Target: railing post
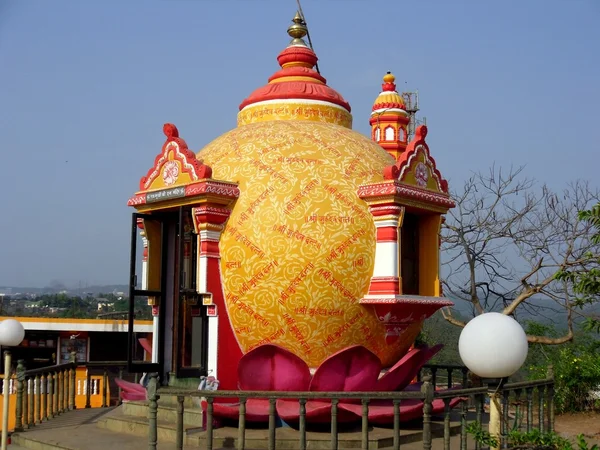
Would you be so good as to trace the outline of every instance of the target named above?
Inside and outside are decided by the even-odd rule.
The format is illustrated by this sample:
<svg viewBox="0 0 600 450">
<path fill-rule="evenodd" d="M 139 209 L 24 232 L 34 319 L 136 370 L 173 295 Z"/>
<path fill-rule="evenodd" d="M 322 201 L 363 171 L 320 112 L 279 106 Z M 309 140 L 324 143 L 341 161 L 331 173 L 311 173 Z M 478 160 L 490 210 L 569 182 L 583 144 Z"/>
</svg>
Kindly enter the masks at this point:
<svg viewBox="0 0 600 450">
<path fill-rule="evenodd" d="M 269 398 L 269 406 L 268 439 L 268 450 L 276 450 L 276 399 L 272 398 Z"/>
<path fill-rule="evenodd" d="M 337 421 L 338 407 L 339 399 L 331 399 L 331 449 L 336 450 L 338 449 L 338 419 Z M 301 399 L 300 401 L 301 423 L 302 427 L 301 434 L 301 450 L 306 450 L 306 399 Z"/>
<path fill-rule="evenodd" d="M 545 386 L 538 386 L 538 403 L 539 407 L 538 411 L 539 421 L 539 431 L 542 433 L 546 432 L 545 427 L 544 409 L 545 391 Z"/>
<path fill-rule="evenodd" d="M 77 353 L 72 351 L 70 354 L 70 363 L 72 364 L 72 368 L 70 370 L 69 395 L 69 410 L 76 410 L 75 398 L 76 394 L 75 390 L 76 388 L 76 383 Z"/>
<path fill-rule="evenodd" d="M 34 384 L 35 406 L 35 411 L 34 420 L 36 425 L 41 423 L 41 379 L 40 375 L 36 375 L 34 379 Z"/>
<path fill-rule="evenodd" d="M 182 450 L 184 443 L 184 396 L 177 396 L 176 421 L 176 446 L 175 444 L 177 450 Z"/>
<path fill-rule="evenodd" d="M 23 375 L 24 379 L 23 405 L 23 424 L 24 428 L 30 428 L 29 423 L 29 380 L 24 373 Z"/>
<path fill-rule="evenodd" d="M 122 403 L 122 394 L 121 396 L 122 390 L 119 384 L 118 389 L 118 404 L 121 405 Z M 118 375 L 119 379 L 123 379 L 123 367 L 119 367 L 119 370 Z"/>
<path fill-rule="evenodd" d="M 158 390 L 158 373 L 151 373 L 147 389 L 149 402 L 148 409 L 148 417 L 149 421 L 148 434 L 148 450 L 156 450 L 157 446 L 157 418 L 158 402 L 159 396 L 157 392 Z"/>
<path fill-rule="evenodd" d="M 212 396 L 206 398 L 207 404 L 206 435 L 206 450 L 213 450 L 213 413 L 214 407 L 213 403 L 214 399 Z"/>
<path fill-rule="evenodd" d="M 108 379 L 107 368 L 105 367 L 103 371 L 103 375 L 102 396 L 102 406 L 103 408 L 108 406 L 107 401 L 107 389 Z"/>
<path fill-rule="evenodd" d="M 369 438 L 368 421 L 369 403 L 369 399 L 364 398 L 361 400 L 362 406 L 362 427 L 361 431 L 362 437 L 362 450 L 369 450 Z"/>
<path fill-rule="evenodd" d="M 506 389 L 502 394 L 502 413 L 501 436 L 501 445 L 503 449 L 508 449 L 508 442 L 507 437 L 510 431 L 509 424 L 509 401 L 510 391 Z"/>
<path fill-rule="evenodd" d="M 422 378 L 424 381 L 421 387 L 421 392 L 423 395 L 424 406 L 423 407 L 423 450 L 431 450 L 432 446 L 431 421 L 432 403 L 433 402 L 434 390 L 431 380 L 431 376 L 428 375 Z"/>
<path fill-rule="evenodd" d="M 468 406 L 466 400 L 461 403 L 461 441 L 460 446 L 461 450 L 467 450 L 467 410 Z"/>
<path fill-rule="evenodd" d="M 528 433 L 531 432 L 533 425 L 533 388 L 528 388 L 526 389 L 527 413 L 527 421 L 526 430 Z"/>
<path fill-rule="evenodd" d="M 30 378 L 28 382 L 29 388 L 29 394 L 28 398 L 29 402 L 29 424 L 32 428 L 35 424 L 35 390 L 34 379 Z"/>
<path fill-rule="evenodd" d="M 444 450 L 450 450 L 450 441 L 451 437 L 450 432 L 450 404 L 451 398 L 443 398 L 444 404 Z"/>
<path fill-rule="evenodd" d="M 245 450 L 245 439 L 246 423 L 245 419 L 246 413 L 246 403 L 247 399 L 243 397 L 239 399 L 240 401 L 239 412 L 238 435 L 237 450 Z"/>
<path fill-rule="evenodd" d="M 547 394 L 548 403 L 547 407 L 548 411 L 548 432 L 552 433 L 554 430 L 555 413 L 554 408 L 554 372 L 553 367 L 551 364 L 548 368 L 548 372 L 547 377 L 553 381 L 548 385 Z"/>
<path fill-rule="evenodd" d="M 400 409 L 401 399 L 393 399 L 393 413 L 394 417 L 393 422 L 393 450 L 400 450 Z"/>
<path fill-rule="evenodd" d="M 17 364 L 16 372 L 17 378 L 17 385 L 16 408 L 15 431 L 23 431 L 23 406 L 24 392 L 25 370 L 24 360 L 20 359 Z"/>
<path fill-rule="evenodd" d="M 485 395 L 477 394 L 475 396 L 476 422 L 482 425 L 483 410 L 484 412 Z M 481 448 L 481 444 L 478 440 L 475 443 L 475 450 L 480 450 Z"/>
<path fill-rule="evenodd" d="M 54 417 L 54 374 L 51 372 L 47 374 L 48 392 L 48 418 L 50 418 Z"/>
<path fill-rule="evenodd" d="M 66 412 L 68 409 L 68 397 L 69 389 L 68 391 L 69 377 L 69 373 L 68 369 L 64 369 L 62 370 L 63 380 L 63 390 L 62 392 L 63 396 L 62 400 L 63 404 L 63 412 Z"/>
<path fill-rule="evenodd" d="M 91 376 L 89 368 L 87 368 L 86 371 L 86 401 L 85 408 L 91 408 L 91 395 L 92 383 Z"/>
<path fill-rule="evenodd" d="M 47 386 L 47 374 L 42 372 L 41 377 L 41 381 L 42 407 L 41 420 L 44 421 L 48 421 L 47 395 L 48 391 Z"/>
<path fill-rule="evenodd" d="M 56 416 L 60 414 L 60 394 L 61 390 L 60 385 L 60 375 L 59 370 L 55 371 L 53 375 L 54 381 L 54 416 Z"/>
</svg>

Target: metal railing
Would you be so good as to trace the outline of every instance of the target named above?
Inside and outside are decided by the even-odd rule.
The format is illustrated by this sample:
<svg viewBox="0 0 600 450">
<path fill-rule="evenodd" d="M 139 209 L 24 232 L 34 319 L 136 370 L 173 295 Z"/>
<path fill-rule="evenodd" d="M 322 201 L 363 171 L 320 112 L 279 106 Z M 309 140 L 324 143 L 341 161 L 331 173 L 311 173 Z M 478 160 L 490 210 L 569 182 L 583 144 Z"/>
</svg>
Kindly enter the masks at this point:
<svg viewBox="0 0 600 450">
<path fill-rule="evenodd" d="M 369 403 L 374 400 L 389 399 L 393 406 L 393 450 L 399 450 L 401 443 L 401 406 L 403 401 L 419 399 L 423 402 L 422 429 L 422 444 L 424 450 L 431 450 L 433 437 L 432 422 L 437 421 L 443 424 L 444 450 L 450 450 L 453 431 L 457 427 L 461 450 L 466 450 L 468 441 L 467 428 L 469 421 L 483 424 L 486 419 L 486 400 L 490 394 L 500 392 L 502 399 L 501 447 L 508 448 L 507 434 L 514 429 L 530 431 L 534 428 L 550 432 L 554 430 L 554 409 L 553 400 L 554 380 L 551 371 L 546 379 L 526 382 L 508 383 L 495 387 L 485 385 L 465 388 L 456 388 L 455 373 L 467 386 L 468 372 L 465 367 L 444 365 L 425 367 L 426 374 L 420 376 L 422 383 L 420 391 L 386 392 L 293 392 L 271 391 L 201 391 L 159 386 L 157 374 L 150 374 L 148 389 L 148 449 L 157 449 L 158 425 L 158 402 L 161 396 L 177 397 L 176 420 L 176 449 L 183 449 L 186 437 L 184 430 L 184 399 L 188 397 L 206 400 L 204 435 L 206 450 L 213 450 L 214 434 L 213 416 L 215 399 L 237 399 L 238 405 L 237 436 L 229 436 L 236 441 L 236 450 L 244 450 L 246 446 L 246 404 L 249 399 L 265 399 L 269 400 L 268 425 L 268 450 L 277 449 L 277 422 L 276 403 L 278 399 L 297 399 L 299 412 L 298 433 L 299 449 L 306 450 L 307 444 L 306 402 L 310 400 L 331 401 L 330 430 L 331 449 L 339 449 L 338 406 L 340 401 L 349 400 L 360 401 L 362 406 L 361 425 L 361 449 L 369 449 Z M 435 390 L 434 375 L 446 370 L 446 382 L 442 387 L 453 390 Z M 444 407 L 439 419 L 432 418 L 433 402 L 442 400 Z M 456 397 L 462 400 L 452 414 L 451 403 Z M 481 446 L 476 442 L 474 447 L 479 450 Z"/>
<path fill-rule="evenodd" d="M 16 406 L 15 431 L 23 431 L 63 413 L 75 409 L 75 389 L 77 364 L 75 363 L 76 353 L 72 352 L 70 356 L 70 362 L 26 371 L 23 359 L 18 361 L 16 372 L 17 378 Z"/>
<path fill-rule="evenodd" d="M 13 392 L 16 384 L 16 400 L 14 427 L 14 431 L 24 431 L 58 416 L 67 411 L 71 411 L 78 408 L 107 407 L 111 406 L 110 384 L 116 376 L 123 378 L 128 363 L 124 361 L 108 361 L 76 362 L 76 352 L 71 352 L 70 357 L 70 362 L 26 371 L 24 360 L 19 360 L 16 369 L 16 383 L 11 382 L 8 395 Z M 77 368 L 86 368 L 85 378 L 77 377 Z M 121 404 L 121 389 L 117 387 L 118 396 L 112 404 Z M 134 380 L 137 382 L 137 373 Z"/>
</svg>

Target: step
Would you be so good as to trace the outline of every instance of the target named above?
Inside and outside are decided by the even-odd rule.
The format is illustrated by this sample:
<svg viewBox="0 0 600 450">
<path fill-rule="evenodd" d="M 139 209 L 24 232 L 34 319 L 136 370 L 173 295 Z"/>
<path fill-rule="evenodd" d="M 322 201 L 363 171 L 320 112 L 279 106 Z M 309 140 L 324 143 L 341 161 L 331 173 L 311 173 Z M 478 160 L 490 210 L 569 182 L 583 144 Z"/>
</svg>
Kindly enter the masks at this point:
<svg viewBox="0 0 600 450">
<path fill-rule="evenodd" d="M 129 401 L 123 403 L 121 407 L 124 415 L 147 418 L 148 414 L 148 401 Z M 160 402 L 159 403 L 157 416 L 159 421 L 164 421 L 176 424 L 177 420 L 177 410 L 175 406 L 165 405 Z M 201 426 L 202 422 L 202 412 L 200 409 L 184 407 L 183 421 L 184 425 L 193 426 Z"/>
<path fill-rule="evenodd" d="M 51 428 L 29 431 L 13 435 L 12 441 L 15 445 L 9 445 L 8 450 L 28 449 L 33 450 L 104 450 L 109 449 L 148 450 L 148 437 L 141 437 L 125 434 L 116 433 L 98 428 L 96 423 L 75 426 Z M 173 450 L 173 443 L 159 443 L 158 450 Z"/>
<path fill-rule="evenodd" d="M 119 408 L 98 421 L 98 427 L 117 433 L 125 433 L 147 439 L 148 433 L 148 421 L 146 417 L 126 415 L 123 409 Z M 236 448 L 238 439 L 238 428 L 224 427 L 213 430 L 213 448 Z M 393 444 L 393 430 L 388 428 L 371 428 L 369 434 L 369 449 L 382 449 L 391 448 Z M 276 429 L 276 449 L 299 449 L 299 431 L 285 427 Z M 246 449 L 268 449 L 268 429 L 246 429 L 245 443 Z M 185 435 L 184 444 L 190 448 L 206 448 L 206 434 L 201 428 L 192 426 L 184 426 Z M 362 436 L 360 431 L 339 432 L 338 439 L 340 450 L 362 448 Z M 329 432 L 322 432 L 308 431 L 306 437 L 307 447 L 313 449 L 329 449 L 331 440 Z M 176 424 L 162 420 L 158 420 L 157 430 L 158 442 L 163 444 L 176 442 Z M 422 438 L 422 430 L 419 423 L 411 428 L 401 429 L 401 445 L 420 442 Z M 435 421 L 432 425 L 432 432 L 433 438 L 443 438 L 443 424 Z M 451 422 L 451 434 L 456 435 L 460 430 L 460 422 Z"/>
<path fill-rule="evenodd" d="M 97 426 L 102 429 L 117 433 L 123 433 L 147 439 L 148 433 L 148 425 L 149 421 L 147 417 L 139 416 L 126 415 L 123 408 L 119 408 L 106 415 L 97 422 Z M 157 421 L 157 431 L 158 441 L 173 444 L 176 440 L 176 423 L 159 419 Z M 198 425 L 192 426 L 184 424 L 184 433 L 188 433 L 193 430 L 199 429 Z M 191 439 L 191 441 L 185 443 L 197 446 L 198 440 Z"/>
</svg>

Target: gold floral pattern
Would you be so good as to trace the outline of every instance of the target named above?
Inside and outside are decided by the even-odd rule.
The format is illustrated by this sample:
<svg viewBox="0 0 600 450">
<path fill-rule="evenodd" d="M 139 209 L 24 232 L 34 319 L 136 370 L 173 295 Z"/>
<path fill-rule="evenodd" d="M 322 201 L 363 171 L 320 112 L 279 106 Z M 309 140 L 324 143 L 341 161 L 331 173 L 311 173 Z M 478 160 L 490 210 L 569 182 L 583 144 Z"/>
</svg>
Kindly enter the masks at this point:
<svg viewBox="0 0 600 450">
<path fill-rule="evenodd" d="M 393 345 L 386 345 L 384 327 L 370 307 L 358 303 L 367 292 L 374 267 L 375 245 L 375 225 L 366 205 L 356 194 L 361 184 L 383 182 L 383 168 L 392 163 L 392 158 L 379 146 L 364 136 L 347 128 L 330 123 L 282 120 L 251 123 L 230 131 L 210 143 L 198 154 L 213 170 L 213 178 L 239 183 L 240 194 L 220 241 L 221 267 L 228 314 L 243 352 L 268 342 L 279 344 L 303 358 L 310 366 L 315 367 L 334 352 L 353 344 L 363 344 L 376 353 L 385 365 L 393 364 L 409 348 L 420 329 L 421 323 L 412 324 Z"/>
</svg>

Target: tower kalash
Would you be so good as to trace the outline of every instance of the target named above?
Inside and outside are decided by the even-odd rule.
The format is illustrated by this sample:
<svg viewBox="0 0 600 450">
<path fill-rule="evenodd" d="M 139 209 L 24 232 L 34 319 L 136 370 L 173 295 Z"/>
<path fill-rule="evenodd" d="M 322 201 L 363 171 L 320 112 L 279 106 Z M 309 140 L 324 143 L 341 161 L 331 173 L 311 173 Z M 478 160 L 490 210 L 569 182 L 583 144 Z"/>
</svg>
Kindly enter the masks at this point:
<svg viewBox="0 0 600 450">
<path fill-rule="evenodd" d="M 409 114 L 391 73 L 386 74 L 370 115 L 371 137 L 366 137 L 353 130 L 350 104 L 315 70 L 317 56 L 304 40 L 308 30 L 298 14 L 287 31 L 293 40 L 276 58 L 281 68 L 240 104 L 236 128 L 213 140 L 195 155 L 172 124 L 164 125 L 165 143 L 128 204 L 137 210 L 133 217 L 131 302 L 137 297 L 147 298 L 156 320 L 151 363 L 140 363 L 139 369 L 160 371 L 162 383 L 181 384 L 208 375 L 219 379 L 219 389 L 316 391 L 371 390 L 389 391 L 407 389 L 418 371 L 440 348 L 412 348 L 425 319 L 451 302 L 441 296 L 439 258 L 441 217 L 454 205 L 426 142 L 427 128 L 420 125 L 408 143 Z M 267 420 L 269 403 L 248 401 L 246 415 L 248 421 Z M 308 403 L 307 421 L 329 420 L 330 405 Z M 298 418 L 298 404 L 279 400 L 276 408 L 280 418 L 292 422 Z M 144 236 L 144 262 L 141 278 L 135 272 L 137 227 Z M 340 403 L 340 420 L 360 420 L 361 405 Z M 237 417 L 238 405 L 215 403 L 214 417 Z M 402 421 L 422 415 L 421 405 L 408 403 L 402 411 Z M 388 411 L 370 414 L 368 420 L 384 422 L 394 419 L 391 403 Z"/>
</svg>

